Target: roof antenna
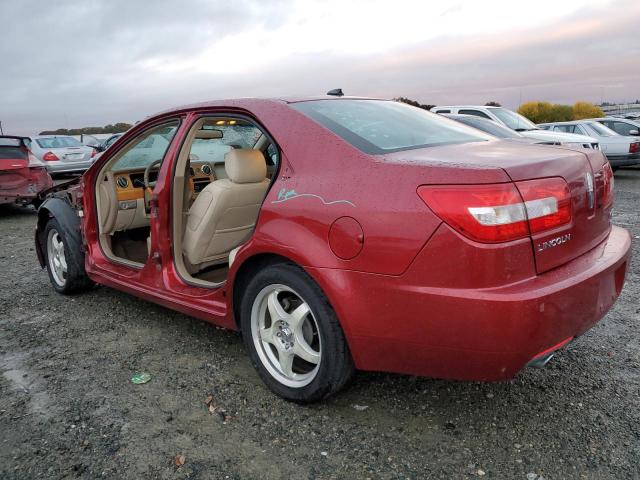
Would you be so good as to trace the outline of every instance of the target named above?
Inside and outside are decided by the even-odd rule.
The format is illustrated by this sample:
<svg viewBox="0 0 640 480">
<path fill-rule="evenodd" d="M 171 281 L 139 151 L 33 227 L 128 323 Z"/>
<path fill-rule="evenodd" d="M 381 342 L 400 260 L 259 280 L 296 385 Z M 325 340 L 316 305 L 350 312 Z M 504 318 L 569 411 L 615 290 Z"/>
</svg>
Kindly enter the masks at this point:
<svg viewBox="0 0 640 480">
<path fill-rule="evenodd" d="M 341 88 L 336 88 L 338 89 L 333 89 L 327 92 L 327 95 L 336 96 L 337 96 L 339 97 L 344 96 L 344 94 Z"/>
</svg>

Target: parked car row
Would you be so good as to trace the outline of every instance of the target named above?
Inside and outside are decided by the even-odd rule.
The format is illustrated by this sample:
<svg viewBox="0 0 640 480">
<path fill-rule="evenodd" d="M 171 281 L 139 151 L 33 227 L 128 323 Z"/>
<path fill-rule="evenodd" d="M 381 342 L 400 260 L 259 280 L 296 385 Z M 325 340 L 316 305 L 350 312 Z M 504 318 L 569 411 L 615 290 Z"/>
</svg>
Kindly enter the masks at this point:
<svg viewBox="0 0 640 480">
<path fill-rule="evenodd" d="M 546 123 L 539 126 L 553 132 L 564 132 L 590 135 L 597 138 L 602 150 L 606 155 L 614 169 L 624 166 L 631 166 L 640 164 L 640 139 L 637 135 L 640 127 L 634 125 L 630 120 L 601 118 L 564 122 Z M 613 130 L 608 126 L 615 127 L 617 131 Z"/>
<path fill-rule="evenodd" d="M 584 148 L 599 148 L 597 139 L 586 135 L 578 135 L 570 133 L 554 132 L 549 132 L 542 129 L 523 116 L 517 113 L 502 107 L 465 105 L 463 106 L 438 106 L 431 109 L 432 112 L 442 114 L 452 114 L 471 115 L 490 120 L 505 126 L 510 129 L 520 133 L 525 137 L 540 141 L 543 143 Z"/>
<path fill-rule="evenodd" d="M 640 120 L 610 117 L 564 122 L 545 123 L 536 125 L 520 114 L 501 107 L 466 105 L 453 106 L 438 106 L 431 108 L 432 112 L 444 115 L 500 138 L 520 141 L 524 138 L 532 139 L 537 143 L 592 149 L 599 149 L 604 152 L 615 171 L 620 167 L 640 164 Z M 521 138 L 508 133 L 504 128 L 500 129 L 497 124 L 519 134 Z"/>
</svg>

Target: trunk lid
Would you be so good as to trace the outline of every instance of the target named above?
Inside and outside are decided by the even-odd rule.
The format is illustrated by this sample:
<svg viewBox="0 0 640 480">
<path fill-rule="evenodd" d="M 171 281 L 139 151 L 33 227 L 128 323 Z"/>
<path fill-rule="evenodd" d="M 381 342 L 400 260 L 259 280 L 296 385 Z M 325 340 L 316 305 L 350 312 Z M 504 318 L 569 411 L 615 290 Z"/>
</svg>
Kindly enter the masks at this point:
<svg viewBox="0 0 640 480">
<path fill-rule="evenodd" d="M 572 222 L 557 228 L 530 235 L 537 272 L 542 273 L 568 262 L 593 248 L 608 235 L 610 228 L 610 215 L 611 205 L 603 205 L 606 174 L 603 167 L 608 163 L 600 150 L 586 150 L 580 151 L 542 145 L 525 145 L 502 141 L 491 141 L 479 143 L 443 146 L 398 152 L 387 156 L 397 161 L 438 165 L 450 165 L 464 168 L 489 169 L 501 168 L 514 183 L 543 178 L 560 177 L 567 182 L 571 197 Z M 445 176 L 438 183 L 454 185 L 461 183 L 456 176 Z M 479 184 L 488 182 L 477 180 Z"/>
<path fill-rule="evenodd" d="M 61 161 L 66 162 L 73 162 L 80 161 L 84 160 L 87 154 L 85 147 L 64 147 L 62 148 L 55 148 L 50 150 L 59 157 Z"/>
<path fill-rule="evenodd" d="M 28 185 L 29 177 L 29 152 L 24 140 L 19 137 L 10 137 L 2 136 L 0 139 L 0 194 L 4 196 L 12 196 L 14 192 L 19 191 Z"/>
<path fill-rule="evenodd" d="M 2 136 L 0 139 L 0 173 L 5 173 L 26 168 L 29 166 L 29 152 L 23 138 L 15 137 Z"/>
</svg>

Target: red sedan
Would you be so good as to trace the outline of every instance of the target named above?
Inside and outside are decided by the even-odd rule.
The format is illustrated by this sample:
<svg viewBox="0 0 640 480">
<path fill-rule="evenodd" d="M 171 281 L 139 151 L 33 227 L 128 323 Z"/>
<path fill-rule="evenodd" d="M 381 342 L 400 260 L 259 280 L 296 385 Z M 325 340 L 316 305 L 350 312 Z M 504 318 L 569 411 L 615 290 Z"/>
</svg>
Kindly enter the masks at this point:
<svg viewBox="0 0 640 480">
<path fill-rule="evenodd" d="M 630 256 L 630 234 L 610 224 L 614 181 L 609 163 L 600 151 L 508 143 L 430 112 L 391 101 L 337 97 L 294 100 L 232 100 L 192 105 L 164 112 L 139 123 L 116 142 L 73 186 L 52 195 L 40 208 L 35 242 L 41 265 L 47 267 L 53 287 L 61 293 L 76 292 L 98 282 L 227 328 L 240 330 L 251 360 L 267 385 L 280 396 L 296 401 L 316 401 L 342 388 L 356 368 L 465 380 L 498 380 L 510 378 L 528 364 L 543 365 L 555 351 L 593 326 L 612 306 L 623 287 Z"/>
<path fill-rule="evenodd" d="M 12 203 L 25 204 L 34 203 L 37 207 L 40 202 L 39 195 L 42 191 L 51 188 L 53 184 L 52 180 L 46 169 L 45 165 L 32 154 L 29 148 L 30 139 L 28 137 L 8 136 L 2 135 L 0 139 L 0 204 Z"/>
</svg>

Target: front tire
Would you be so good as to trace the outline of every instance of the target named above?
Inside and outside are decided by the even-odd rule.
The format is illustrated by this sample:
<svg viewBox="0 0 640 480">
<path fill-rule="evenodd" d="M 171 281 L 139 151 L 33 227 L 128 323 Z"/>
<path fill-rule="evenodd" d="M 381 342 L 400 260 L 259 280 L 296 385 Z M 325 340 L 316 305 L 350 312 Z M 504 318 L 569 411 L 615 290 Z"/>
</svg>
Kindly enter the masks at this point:
<svg viewBox="0 0 640 480">
<path fill-rule="evenodd" d="M 354 368 L 345 338 L 335 313 L 318 285 L 301 269 L 294 265 L 285 263 L 270 266 L 256 273 L 247 285 L 243 296 L 240 310 L 243 339 L 252 363 L 267 386 L 274 392 L 287 400 L 303 403 L 321 400 L 342 388 L 352 376 Z"/>
<path fill-rule="evenodd" d="M 50 218 L 46 225 L 42 237 L 43 245 L 43 249 L 46 259 L 46 266 L 51 283 L 54 288 L 58 293 L 65 294 L 69 294 L 78 292 L 89 289 L 93 284 L 87 276 L 85 271 L 82 252 L 76 250 L 69 241 L 68 237 L 58 223 L 55 218 Z"/>
</svg>

